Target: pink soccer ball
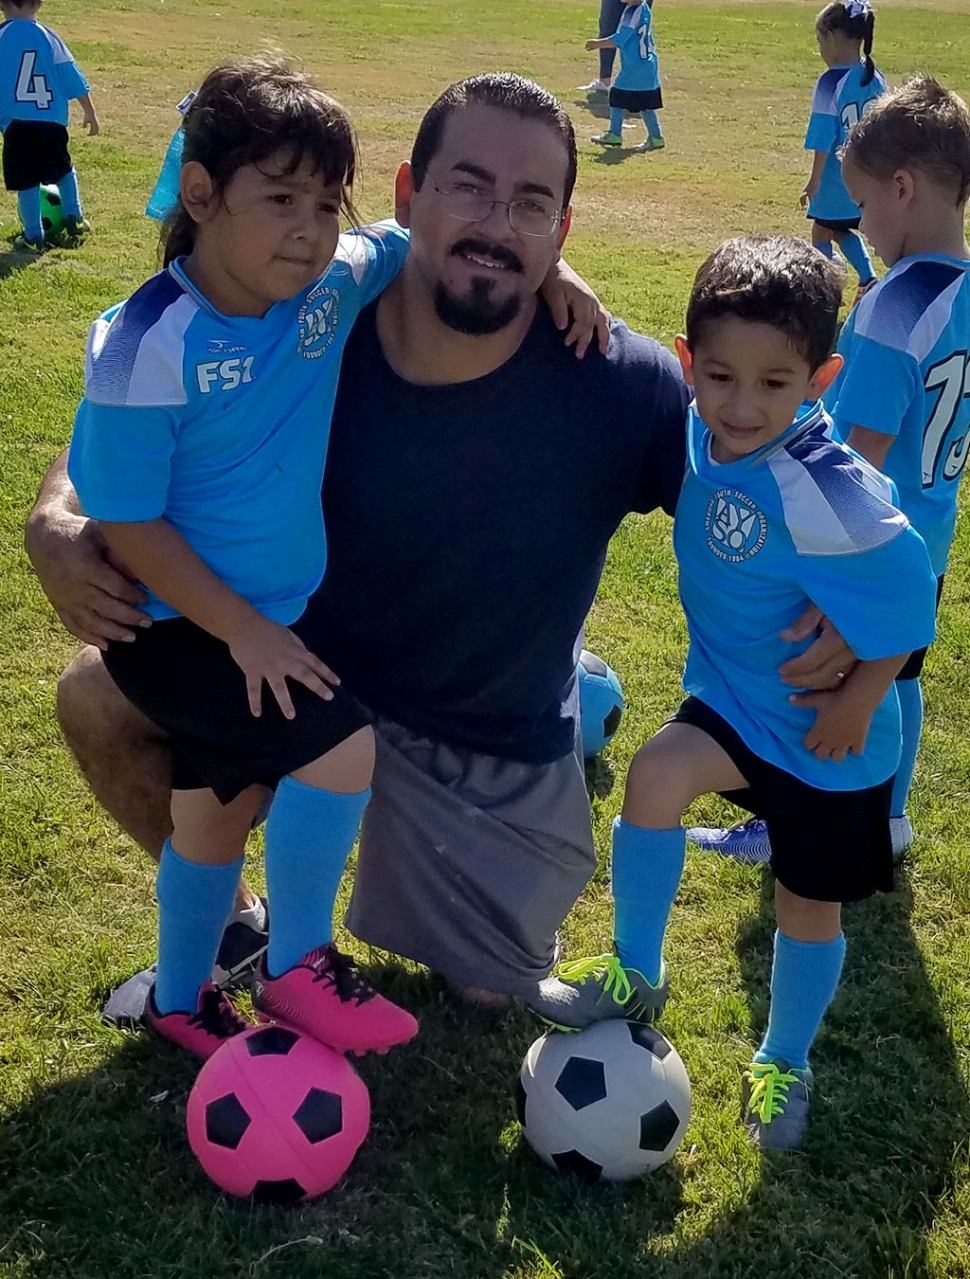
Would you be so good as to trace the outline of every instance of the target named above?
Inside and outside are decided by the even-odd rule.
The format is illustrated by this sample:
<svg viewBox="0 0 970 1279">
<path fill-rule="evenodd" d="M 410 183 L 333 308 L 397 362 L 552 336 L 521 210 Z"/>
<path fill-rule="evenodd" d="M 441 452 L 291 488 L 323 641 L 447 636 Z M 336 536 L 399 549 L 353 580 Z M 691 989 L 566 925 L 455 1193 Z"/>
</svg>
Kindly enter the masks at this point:
<svg viewBox="0 0 970 1279">
<path fill-rule="evenodd" d="M 267 1203 L 293 1203 L 320 1195 L 331 1189 L 348 1169 L 370 1126 L 370 1098 L 365 1084 L 344 1056 L 306 1035 L 281 1025 L 258 1026 L 229 1040 L 202 1066 L 187 1103 L 187 1127 L 190 1146 L 209 1177 L 225 1192 Z"/>
</svg>

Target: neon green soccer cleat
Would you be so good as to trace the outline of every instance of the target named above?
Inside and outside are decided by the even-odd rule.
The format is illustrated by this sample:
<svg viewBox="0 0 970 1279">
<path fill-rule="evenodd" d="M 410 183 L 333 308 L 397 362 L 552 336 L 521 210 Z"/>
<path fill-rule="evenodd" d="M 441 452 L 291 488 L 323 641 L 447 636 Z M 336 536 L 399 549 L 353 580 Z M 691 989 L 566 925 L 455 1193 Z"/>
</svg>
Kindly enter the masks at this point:
<svg viewBox="0 0 970 1279">
<path fill-rule="evenodd" d="M 665 971 L 656 986 L 652 986 L 638 970 L 625 969 L 616 955 L 604 954 L 561 964 L 556 974 L 539 983 L 537 994 L 528 999 L 529 1006 L 550 1026 L 563 1031 L 576 1031 L 605 1019 L 620 1018 L 646 1024 L 656 1020 L 667 1001 L 668 985 Z"/>
<path fill-rule="evenodd" d="M 796 1150 L 802 1143 L 810 1121 L 811 1093 L 814 1083 L 811 1070 L 793 1068 L 785 1061 L 778 1059 L 769 1063 L 752 1062 L 742 1075 L 742 1123 L 760 1149 Z"/>
<path fill-rule="evenodd" d="M 618 134 L 607 131 L 600 135 L 595 135 L 590 139 L 595 143 L 609 147 L 618 147 L 623 145 L 622 137 Z"/>
</svg>

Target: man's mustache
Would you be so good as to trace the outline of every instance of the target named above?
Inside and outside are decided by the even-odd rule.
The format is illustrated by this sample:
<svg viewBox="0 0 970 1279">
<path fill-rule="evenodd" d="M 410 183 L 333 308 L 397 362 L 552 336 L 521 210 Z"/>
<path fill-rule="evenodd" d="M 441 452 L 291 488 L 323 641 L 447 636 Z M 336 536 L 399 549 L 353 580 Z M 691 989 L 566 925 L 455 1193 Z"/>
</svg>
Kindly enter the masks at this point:
<svg viewBox="0 0 970 1279">
<path fill-rule="evenodd" d="M 451 255 L 462 255 L 469 254 L 491 260 L 502 266 L 507 267 L 519 273 L 524 273 L 524 267 L 519 257 L 510 249 L 506 246 L 501 244 L 492 244 L 486 241 L 472 238 L 463 238 L 454 244 L 451 251 Z"/>
</svg>

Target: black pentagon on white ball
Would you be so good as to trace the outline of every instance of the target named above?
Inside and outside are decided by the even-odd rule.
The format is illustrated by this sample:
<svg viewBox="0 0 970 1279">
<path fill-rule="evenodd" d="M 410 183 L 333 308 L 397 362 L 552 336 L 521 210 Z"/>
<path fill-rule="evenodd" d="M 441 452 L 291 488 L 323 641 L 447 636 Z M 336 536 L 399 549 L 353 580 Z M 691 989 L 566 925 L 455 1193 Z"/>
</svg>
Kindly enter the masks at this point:
<svg viewBox="0 0 970 1279">
<path fill-rule="evenodd" d="M 527 1141 L 550 1167 L 574 1172 L 588 1180 L 627 1180 L 659 1167 L 671 1157 L 683 1138 L 690 1112 L 690 1084 L 678 1052 L 658 1030 L 617 1019 L 602 1022 L 579 1033 L 567 1034 L 551 1031 L 534 1042 L 524 1059 L 518 1083 L 517 1108 Z"/>
<path fill-rule="evenodd" d="M 230 1093 L 209 1103 L 205 1111 L 206 1138 L 214 1145 L 236 1150 L 251 1122 L 251 1118 L 235 1094 Z"/>
</svg>

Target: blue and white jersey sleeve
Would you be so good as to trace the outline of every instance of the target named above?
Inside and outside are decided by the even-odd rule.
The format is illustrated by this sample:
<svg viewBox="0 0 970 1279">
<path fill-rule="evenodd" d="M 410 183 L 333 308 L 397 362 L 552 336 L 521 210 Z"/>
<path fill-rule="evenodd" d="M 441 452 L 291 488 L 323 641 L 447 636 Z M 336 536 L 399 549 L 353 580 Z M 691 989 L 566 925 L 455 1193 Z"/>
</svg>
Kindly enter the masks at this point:
<svg viewBox="0 0 970 1279">
<path fill-rule="evenodd" d="M 846 365 L 829 398 L 838 433 L 847 439 L 853 425 L 895 437 L 883 468 L 897 486 L 900 506 L 927 543 L 937 576 L 944 572 L 957 516 L 957 491 L 970 446 L 970 262 L 935 256 L 902 258 L 854 310 L 838 342 Z"/>
<path fill-rule="evenodd" d="M 348 273 L 356 289 L 357 310 L 361 309 L 377 298 L 388 286 L 403 267 L 409 248 L 409 232 L 389 219 L 341 236 L 333 261 L 324 278 Z"/>
<path fill-rule="evenodd" d="M 77 66 L 69 49 L 57 34 L 39 22 L 17 19 L 0 24 L 0 127 L 5 127 L 13 119 L 47 122 L 64 125 L 68 124 L 69 100 L 89 92 L 89 86 Z"/>
<path fill-rule="evenodd" d="M 837 104 L 837 89 L 840 76 L 837 69 L 830 69 L 819 77 L 814 90 L 810 117 L 804 144 L 804 149 L 827 152 L 832 149 L 838 137 L 839 126 Z"/>
</svg>

